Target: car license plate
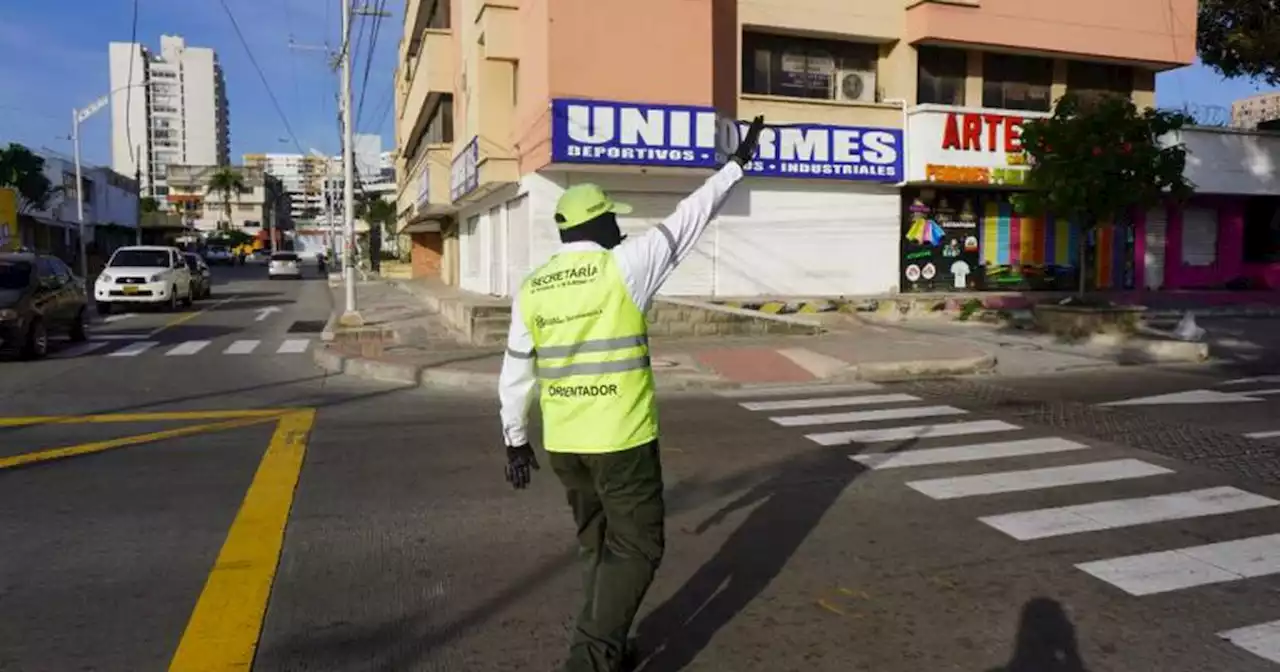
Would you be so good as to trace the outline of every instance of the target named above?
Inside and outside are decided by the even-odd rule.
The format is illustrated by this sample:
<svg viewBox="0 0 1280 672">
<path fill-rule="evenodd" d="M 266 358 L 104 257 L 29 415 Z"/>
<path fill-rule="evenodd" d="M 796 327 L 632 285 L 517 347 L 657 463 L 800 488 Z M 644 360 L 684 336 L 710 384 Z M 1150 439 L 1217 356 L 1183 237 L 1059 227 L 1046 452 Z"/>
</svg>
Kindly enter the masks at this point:
<svg viewBox="0 0 1280 672">
<path fill-rule="evenodd" d="M 137 294 L 139 291 L 139 287 L 134 285 L 127 285 L 122 288 L 123 293 L 127 295 Z"/>
</svg>

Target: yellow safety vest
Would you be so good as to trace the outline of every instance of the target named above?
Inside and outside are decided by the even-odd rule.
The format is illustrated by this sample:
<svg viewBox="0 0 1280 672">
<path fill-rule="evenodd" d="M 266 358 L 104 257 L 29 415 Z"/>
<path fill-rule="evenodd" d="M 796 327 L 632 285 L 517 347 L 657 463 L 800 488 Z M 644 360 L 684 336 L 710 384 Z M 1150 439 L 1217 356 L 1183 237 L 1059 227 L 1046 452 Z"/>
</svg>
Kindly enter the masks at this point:
<svg viewBox="0 0 1280 672">
<path fill-rule="evenodd" d="M 645 315 L 632 299 L 611 253 L 604 251 L 559 253 L 531 274 L 520 289 L 520 312 L 534 340 L 545 450 L 552 452 L 581 453 L 610 453 L 641 446 L 657 438 L 658 428 L 655 390 L 650 362 Z"/>
</svg>

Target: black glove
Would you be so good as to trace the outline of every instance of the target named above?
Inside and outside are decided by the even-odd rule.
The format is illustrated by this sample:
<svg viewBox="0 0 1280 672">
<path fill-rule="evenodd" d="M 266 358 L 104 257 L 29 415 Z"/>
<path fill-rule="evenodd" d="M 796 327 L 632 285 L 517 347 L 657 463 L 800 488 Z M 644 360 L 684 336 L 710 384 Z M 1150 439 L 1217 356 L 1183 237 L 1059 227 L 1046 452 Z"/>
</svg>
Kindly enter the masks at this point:
<svg viewBox="0 0 1280 672">
<path fill-rule="evenodd" d="M 514 489 L 525 489 L 531 480 L 531 469 L 540 470 L 533 448 L 527 443 L 520 446 L 507 446 L 506 450 L 508 462 L 505 471 L 505 477 L 507 481 Z"/>
<path fill-rule="evenodd" d="M 757 149 L 759 136 L 765 125 L 764 118 L 762 115 L 758 115 L 752 121 L 745 135 L 730 158 L 742 166 L 752 160 Z"/>
</svg>

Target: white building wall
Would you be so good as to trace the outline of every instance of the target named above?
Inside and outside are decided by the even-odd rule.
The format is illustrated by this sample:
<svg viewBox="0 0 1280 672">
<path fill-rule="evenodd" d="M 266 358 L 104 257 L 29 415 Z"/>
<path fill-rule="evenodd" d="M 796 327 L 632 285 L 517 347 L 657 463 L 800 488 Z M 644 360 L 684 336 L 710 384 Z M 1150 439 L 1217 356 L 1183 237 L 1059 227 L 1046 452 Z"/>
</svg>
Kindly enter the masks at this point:
<svg viewBox="0 0 1280 672">
<path fill-rule="evenodd" d="M 181 37 L 164 35 L 160 39 L 160 49 L 156 53 L 137 43 L 110 43 L 109 50 L 112 132 L 112 168 L 123 175 L 134 176 L 137 163 L 141 163 L 142 186 L 145 193 L 161 198 L 165 195 L 165 166 L 176 163 L 213 165 L 229 163 L 229 138 L 228 107 L 221 70 L 213 49 L 187 46 Z M 152 89 L 127 86 L 151 81 Z M 135 154 L 140 155 L 141 161 L 135 163 Z M 172 110 L 160 109 L 167 104 Z M 170 143 L 169 148 L 157 144 Z"/>
<path fill-rule="evenodd" d="M 140 83 L 146 80 L 147 66 L 141 44 L 111 42 L 109 46 L 109 70 L 111 134 L 112 169 L 121 174 L 134 176 L 138 165 L 134 158 L 140 153 L 141 165 L 145 167 L 150 163 L 150 148 L 147 125 L 147 92 L 143 87 L 126 88 L 130 82 Z M 144 187 L 149 183 L 145 169 L 142 176 Z"/>
<path fill-rule="evenodd" d="M 896 187 L 842 182 L 753 178 L 738 185 L 688 257 L 667 282 L 660 294 L 669 296 L 764 297 L 810 297 L 875 294 L 895 291 L 898 281 L 900 194 Z M 509 296 L 516 292 L 524 276 L 551 256 L 560 244 L 553 218 L 556 201 L 568 185 L 595 181 L 618 200 L 633 205 L 634 213 L 619 220 L 625 235 L 643 234 L 672 213 L 682 199 L 703 183 L 704 176 L 663 176 L 549 171 L 525 176 L 517 189 L 504 190 L 459 213 L 460 285 L 471 291 Z"/>
</svg>

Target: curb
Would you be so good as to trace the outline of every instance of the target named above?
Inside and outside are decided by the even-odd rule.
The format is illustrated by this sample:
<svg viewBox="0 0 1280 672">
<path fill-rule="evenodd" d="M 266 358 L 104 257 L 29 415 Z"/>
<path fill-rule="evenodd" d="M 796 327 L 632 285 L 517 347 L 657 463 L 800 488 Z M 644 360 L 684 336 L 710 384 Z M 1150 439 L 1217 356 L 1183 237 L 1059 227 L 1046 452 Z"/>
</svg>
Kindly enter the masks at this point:
<svg viewBox="0 0 1280 672">
<path fill-rule="evenodd" d="M 772 315 L 813 314 L 839 311 L 839 306 L 835 301 L 815 300 L 802 300 L 800 301 L 713 301 L 712 304 Z"/>
<path fill-rule="evenodd" d="M 997 357 L 986 354 L 978 356 L 963 358 L 876 363 L 865 364 L 855 367 L 854 374 L 857 380 L 872 381 L 889 381 L 935 377 L 943 377 L 978 374 L 994 369 L 997 363 Z"/>
<path fill-rule="evenodd" d="M 497 390 L 499 374 L 464 371 L 455 369 L 379 361 L 335 352 L 326 345 L 312 350 L 314 362 L 321 368 L 329 372 L 385 382 L 448 390 Z M 976 374 L 994 369 L 997 359 L 990 354 L 977 357 L 866 364 L 848 369 L 846 373 L 826 378 L 819 378 L 807 384 L 818 385 L 836 385 L 853 381 L 886 381 Z M 743 383 L 728 381 L 710 374 L 665 375 L 657 374 L 655 379 L 658 390 L 675 391 L 720 390 L 759 387 L 763 383 Z"/>
</svg>

